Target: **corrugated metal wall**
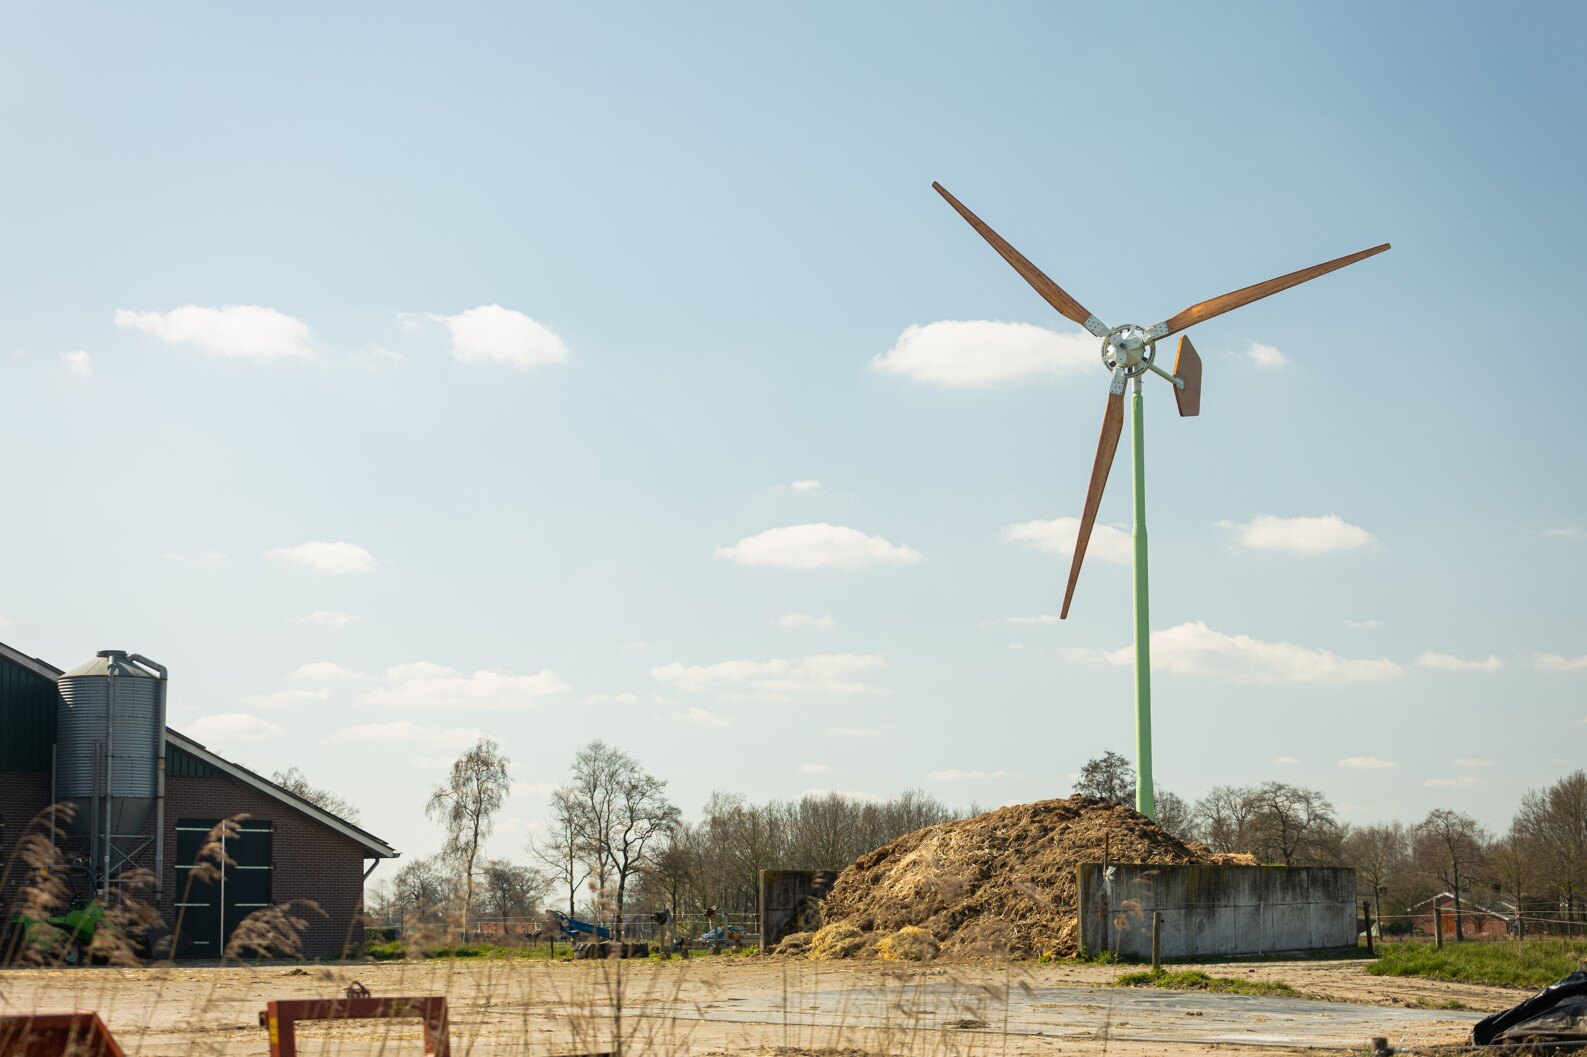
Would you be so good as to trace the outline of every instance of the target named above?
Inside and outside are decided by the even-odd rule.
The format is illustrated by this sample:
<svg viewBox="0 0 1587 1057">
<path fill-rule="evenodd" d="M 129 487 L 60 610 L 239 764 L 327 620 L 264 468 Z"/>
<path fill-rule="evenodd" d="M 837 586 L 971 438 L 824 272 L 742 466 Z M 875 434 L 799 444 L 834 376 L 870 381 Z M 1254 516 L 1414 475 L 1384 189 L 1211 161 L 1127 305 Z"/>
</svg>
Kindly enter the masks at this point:
<svg viewBox="0 0 1587 1057">
<path fill-rule="evenodd" d="M 0 656 L 0 771 L 50 771 L 51 748 L 55 740 L 56 715 L 58 694 L 55 682 Z"/>
<path fill-rule="evenodd" d="M 166 777 L 227 777 L 223 772 L 204 761 L 195 757 L 173 744 L 167 743 L 166 762 Z"/>
</svg>

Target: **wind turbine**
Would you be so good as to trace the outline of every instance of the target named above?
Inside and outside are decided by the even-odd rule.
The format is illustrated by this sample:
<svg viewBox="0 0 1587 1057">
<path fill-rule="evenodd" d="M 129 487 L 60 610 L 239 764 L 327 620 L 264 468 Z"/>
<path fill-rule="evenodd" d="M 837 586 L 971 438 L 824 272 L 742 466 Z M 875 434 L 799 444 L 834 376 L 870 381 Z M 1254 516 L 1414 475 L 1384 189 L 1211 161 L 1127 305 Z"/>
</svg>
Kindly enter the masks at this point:
<svg viewBox="0 0 1587 1057">
<path fill-rule="evenodd" d="M 1146 526 L 1142 378 L 1148 371 L 1172 383 L 1181 417 L 1199 415 L 1202 363 L 1187 335 L 1181 335 L 1172 374 L 1155 364 L 1157 342 L 1201 322 L 1390 249 L 1387 243 L 1205 300 L 1149 328 L 1130 323 L 1109 328 L 1035 266 L 937 182 L 932 187 L 1059 313 L 1101 339 L 1101 359 L 1112 376 L 1098 446 L 1084 504 L 1060 617 L 1066 619 L 1123 425 L 1123 395 L 1131 387 L 1134 525 L 1132 535 L 1133 555 L 1137 768 L 1136 810 L 1155 819 L 1155 797 L 1152 773 L 1147 531 Z"/>
</svg>

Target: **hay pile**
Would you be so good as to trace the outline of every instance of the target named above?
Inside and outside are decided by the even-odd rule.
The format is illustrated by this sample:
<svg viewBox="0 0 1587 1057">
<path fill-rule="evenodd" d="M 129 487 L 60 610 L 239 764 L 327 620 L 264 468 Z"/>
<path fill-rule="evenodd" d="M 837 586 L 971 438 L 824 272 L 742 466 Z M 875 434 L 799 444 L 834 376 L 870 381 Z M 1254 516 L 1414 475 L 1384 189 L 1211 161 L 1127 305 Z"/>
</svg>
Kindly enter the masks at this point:
<svg viewBox="0 0 1587 1057">
<path fill-rule="evenodd" d="M 998 809 L 974 818 L 945 823 L 908 834 L 866 855 L 842 871 L 823 907 L 824 931 L 844 936 L 845 954 L 855 953 L 856 933 L 867 937 L 867 947 L 909 925 L 924 929 L 944 953 L 977 954 L 1000 957 L 1069 956 L 1078 952 L 1076 866 L 1083 862 L 1112 862 L 1180 865 L 1252 863 L 1250 857 L 1219 855 L 1200 845 L 1179 840 L 1130 807 L 1079 795 Z"/>
</svg>

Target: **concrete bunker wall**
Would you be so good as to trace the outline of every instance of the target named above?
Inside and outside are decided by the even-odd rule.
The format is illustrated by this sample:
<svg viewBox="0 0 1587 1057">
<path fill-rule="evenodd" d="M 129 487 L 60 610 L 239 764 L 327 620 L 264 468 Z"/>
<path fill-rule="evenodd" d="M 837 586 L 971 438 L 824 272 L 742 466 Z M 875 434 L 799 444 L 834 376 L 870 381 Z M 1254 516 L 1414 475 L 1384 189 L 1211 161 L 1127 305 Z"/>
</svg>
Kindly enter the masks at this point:
<svg viewBox="0 0 1587 1057">
<path fill-rule="evenodd" d="M 1150 956 L 1153 912 L 1162 914 L 1160 953 L 1165 959 L 1354 947 L 1356 943 L 1355 870 L 1346 868 L 1247 866 L 1078 865 L 1079 930 L 1084 951 L 1117 950 L 1121 955 Z"/>
</svg>

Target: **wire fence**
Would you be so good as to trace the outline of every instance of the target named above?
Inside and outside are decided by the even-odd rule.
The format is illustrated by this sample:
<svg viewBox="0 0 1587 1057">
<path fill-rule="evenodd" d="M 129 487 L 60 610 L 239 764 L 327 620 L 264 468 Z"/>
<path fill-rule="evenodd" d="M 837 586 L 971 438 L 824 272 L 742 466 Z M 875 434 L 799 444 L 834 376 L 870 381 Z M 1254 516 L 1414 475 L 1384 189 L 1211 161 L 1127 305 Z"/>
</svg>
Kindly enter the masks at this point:
<svg viewBox="0 0 1587 1057">
<path fill-rule="evenodd" d="M 1445 940 L 1460 935 L 1473 940 L 1505 940 L 1554 938 L 1573 939 L 1587 938 L 1587 919 L 1580 915 L 1564 916 L 1558 913 L 1508 912 L 1479 907 L 1461 906 L 1458 918 L 1452 905 L 1440 906 L 1436 914 L 1432 909 L 1395 914 L 1380 914 L 1373 907 L 1372 916 L 1374 936 L 1385 941 L 1437 942 L 1440 932 Z"/>
</svg>

